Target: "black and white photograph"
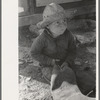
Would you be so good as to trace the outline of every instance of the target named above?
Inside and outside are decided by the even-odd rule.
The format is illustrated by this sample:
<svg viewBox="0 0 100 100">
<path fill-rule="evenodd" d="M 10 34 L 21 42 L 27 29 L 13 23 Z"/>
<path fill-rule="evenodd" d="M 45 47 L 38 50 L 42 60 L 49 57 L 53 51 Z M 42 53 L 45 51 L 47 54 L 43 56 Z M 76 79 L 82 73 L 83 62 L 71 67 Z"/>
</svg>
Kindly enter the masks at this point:
<svg viewBox="0 0 100 100">
<path fill-rule="evenodd" d="M 96 51 L 97 49 L 97 45 L 96 14 L 96 0 L 18 0 L 18 99 L 21 100 L 96 100 L 97 91 L 96 86 L 97 88 L 96 81 L 97 61 L 96 57 L 97 53 Z"/>
</svg>

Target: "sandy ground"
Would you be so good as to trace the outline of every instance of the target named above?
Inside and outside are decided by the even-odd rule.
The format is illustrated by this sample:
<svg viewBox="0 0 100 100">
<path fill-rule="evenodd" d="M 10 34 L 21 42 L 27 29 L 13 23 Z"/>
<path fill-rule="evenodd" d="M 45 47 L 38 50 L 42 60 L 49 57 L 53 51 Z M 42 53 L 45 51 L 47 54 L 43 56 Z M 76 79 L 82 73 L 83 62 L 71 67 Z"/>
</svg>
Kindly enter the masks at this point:
<svg viewBox="0 0 100 100">
<path fill-rule="evenodd" d="M 51 96 L 50 95 L 50 86 L 48 82 L 44 79 L 40 70 L 39 69 L 38 63 L 31 58 L 29 53 L 31 45 L 34 40 L 35 34 L 29 31 L 29 26 L 25 26 L 25 27 L 19 29 L 19 61 L 19 100 L 52 100 Z M 76 64 L 78 64 L 80 68 L 90 67 L 93 71 L 95 74 L 96 66 L 96 49 L 95 36 L 96 34 L 95 29 L 93 30 L 83 31 L 77 30 L 79 31 L 73 30 L 71 31 L 75 34 L 76 34 L 81 43 L 78 47 L 77 49 L 78 53 L 77 54 L 77 58 L 75 60 Z"/>
</svg>

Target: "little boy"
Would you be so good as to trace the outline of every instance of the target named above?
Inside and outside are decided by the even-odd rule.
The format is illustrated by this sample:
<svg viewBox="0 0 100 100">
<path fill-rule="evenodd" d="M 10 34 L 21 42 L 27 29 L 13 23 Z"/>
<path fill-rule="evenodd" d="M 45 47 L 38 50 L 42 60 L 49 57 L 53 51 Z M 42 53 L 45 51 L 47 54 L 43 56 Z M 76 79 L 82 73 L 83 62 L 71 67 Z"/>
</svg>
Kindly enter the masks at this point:
<svg viewBox="0 0 100 100">
<path fill-rule="evenodd" d="M 38 61 L 39 61 L 40 64 L 44 66 L 57 66 L 55 65 L 61 66 L 65 65 L 70 66 L 72 65 L 75 58 L 76 51 L 76 47 L 74 38 L 70 31 L 67 28 L 67 24 L 66 15 L 64 10 L 61 6 L 54 3 L 49 4 L 44 10 L 43 15 L 43 21 L 40 22 L 36 25 L 40 28 L 44 28 L 44 30 L 42 34 L 36 38 L 37 39 L 33 42 L 31 50 L 31 54 L 34 59 Z"/>
<path fill-rule="evenodd" d="M 40 22 L 36 25 L 40 28 L 44 29 L 43 33 L 36 38 L 33 43 L 31 49 L 31 53 L 32 57 L 40 63 L 40 64 L 46 68 L 62 68 L 60 69 L 68 68 L 68 67 L 72 68 L 75 72 L 76 77 L 80 86 L 80 88 L 82 88 L 87 92 L 83 92 L 86 93 L 95 87 L 95 81 L 93 77 L 86 72 L 82 71 L 77 71 L 75 68 L 74 64 L 74 60 L 76 56 L 76 42 L 74 37 L 71 32 L 67 29 L 67 25 L 66 14 L 64 10 L 61 6 L 54 3 L 50 3 L 44 10 L 43 15 L 43 21 Z M 44 76 L 47 77 L 49 73 L 48 72 L 47 75 Z M 83 87 L 83 83 L 85 84 Z M 55 84 L 51 84 L 52 86 Z M 49 79 L 51 78 L 50 76 Z M 45 74 L 44 72 L 43 74 Z"/>
</svg>

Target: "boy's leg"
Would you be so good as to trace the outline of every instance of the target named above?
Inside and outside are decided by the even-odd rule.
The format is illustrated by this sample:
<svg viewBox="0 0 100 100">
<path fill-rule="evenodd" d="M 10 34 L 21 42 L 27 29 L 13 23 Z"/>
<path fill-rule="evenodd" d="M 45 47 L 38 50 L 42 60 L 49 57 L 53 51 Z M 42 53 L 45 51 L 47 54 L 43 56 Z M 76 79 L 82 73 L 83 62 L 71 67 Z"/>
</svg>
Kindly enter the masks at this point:
<svg viewBox="0 0 100 100">
<path fill-rule="evenodd" d="M 71 95 L 76 93 L 80 93 L 80 91 L 77 85 L 75 75 L 72 69 L 67 66 L 65 66 L 67 67 L 63 69 L 65 70 L 61 70 L 57 68 L 59 67 L 54 67 L 53 70 L 51 78 L 51 92 L 54 99 L 55 100 L 65 100 L 71 96 Z"/>
<path fill-rule="evenodd" d="M 95 85 L 95 79 L 96 81 L 95 75 L 91 69 L 85 70 L 86 69 L 81 69 L 81 68 L 75 65 L 71 66 L 67 66 L 68 65 L 64 66 L 62 70 L 65 70 L 67 68 L 65 67 L 69 67 L 74 71 L 76 78 L 77 84 L 79 88 L 84 95 L 88 94 L 89 92 L 95 88 L 96 88 Z M 95 98 L 95 93 L 94 96 Z"/>
<path fill-rule="evenodd" d="M 95 81 L 95 76 L 91 70 L 90 71 L 80 70 L 82 71 L 77 71 L 75 72 L 76 76 L 77 83 L 82 93 L 85 95 L 87 94 L 94 89 L 96 84 Z M 95 94 L 94 95 L 95 97 Z"/>
</svg>

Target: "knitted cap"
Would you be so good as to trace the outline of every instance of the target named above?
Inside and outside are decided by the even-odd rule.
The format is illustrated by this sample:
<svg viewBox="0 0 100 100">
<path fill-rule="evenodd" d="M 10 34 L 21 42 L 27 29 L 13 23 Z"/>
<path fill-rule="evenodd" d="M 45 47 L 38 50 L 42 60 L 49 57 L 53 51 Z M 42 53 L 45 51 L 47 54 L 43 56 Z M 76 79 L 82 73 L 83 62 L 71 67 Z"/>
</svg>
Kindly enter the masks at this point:
<svg viewBox="0 0 100 100">
<path fill-rule="evenodd" d="M 43 21 L 42 21 L 37 24 L 38 28 L 43 28 L 50 24 L 51 23 L 57 20 L 66 18 L 66 14 L 64 9 L 59 5 L 54 3 L 50 3 L 52 4 L 47 5 L 44 10 L 43 13 Z"/>
</svg>

